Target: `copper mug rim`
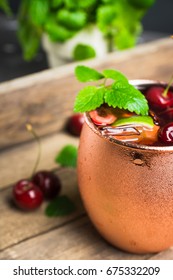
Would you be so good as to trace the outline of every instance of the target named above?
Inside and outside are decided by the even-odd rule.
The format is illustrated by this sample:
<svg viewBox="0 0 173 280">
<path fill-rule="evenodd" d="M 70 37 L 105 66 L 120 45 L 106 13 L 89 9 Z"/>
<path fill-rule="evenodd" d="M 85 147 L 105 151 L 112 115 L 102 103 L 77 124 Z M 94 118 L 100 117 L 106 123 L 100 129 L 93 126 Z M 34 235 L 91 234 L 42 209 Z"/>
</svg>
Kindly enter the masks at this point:
<svg viewBox="0 0 173 280">
<path fill-rule="evenodd" d="M 90 117 L 88 112 L 84 113 L 85 121 L 92 131 L 102 138 L 106 140 L 107 140 L 113 144 L 133 149 L 143 150 L 147 151 L 164 152 L 173 152 L 173 146 L 154 146 L 144 145 L 127 142 L 125 142 L 118 140 L 111 136 L 106 135 L 102 135 L 100 131 L 97 127 L 92 121 Z M 139 89 L 141 89 L 145 86 L 150 85 L 154 85 L 154 84 L 158 85 L 158 83 L 162 85 L 167 85 L 167 83 L 161 81 L 153 80 L 140 79 L 136 79 L 134 80 L 130 80 L 129 83 L 135 86 Z"/>
</svg>

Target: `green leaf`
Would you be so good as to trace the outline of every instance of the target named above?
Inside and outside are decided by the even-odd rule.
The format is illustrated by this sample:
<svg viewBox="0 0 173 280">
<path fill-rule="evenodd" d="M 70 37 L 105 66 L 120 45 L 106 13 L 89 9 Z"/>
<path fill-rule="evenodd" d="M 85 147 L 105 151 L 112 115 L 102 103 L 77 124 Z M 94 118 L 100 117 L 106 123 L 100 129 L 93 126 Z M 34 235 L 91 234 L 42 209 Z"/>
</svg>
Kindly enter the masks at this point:
<svg viewBox="0 0 173 280">
<path fill-rule="evenodd" d="M 79 8 L 87 9 L 87 8 L 91 7 L 95 4 L 97 4 L 95 3 L 99 0 L 78 0 L 77 3 L 78 1 Z"/>
<path fill-rule="evenodd" d="M 121 50 L 134 47 L 135 46 L 137 41 L 138 35 L 139 34 L 141 30 L 141 26 L 140 23 L 136 23 L 135 29 L 134 31 L 130 30 L 129 31 L 127 27 L 121 27 L 121 31 L 116 34 L 114 38 L 115 44 L 117 48 L 117 49 Z"/>
<path fill-rule="evenodd" d="M 129 2 L 130 4 L 135 6 L 136 8 L 147 9 L 151 6 L 157 1 L 155 0 L 139 0 L 141 1 L 137 0 L 129 0 Z"/>
<path fill-rule="evenodd" d="M 104 100 L 105 88 L 103 87 L 98 88 L 94 86 L 88 86 L 84 88 L 83 88 L 78 94 L 75 101 L 74 107 L 74 111 L 83 113 L 84 112 L 91 111 L 99 107 L 104 103 Z"/>
<path fill-rule="evenodd" d="M 86 23 L 87 18 L 87 14 L 83 11 L 69 11 L 65 9 L 62 9 L 58 11 L 57 16 L 57 21 L 62 25 L 71 30 L 78 30 L 84 27 Z"/>
<path fill-rule="evenodd" d="M 116 70 L 110 69 L 106 69 L 108 70 L 104 70 L 103 73 L 103 74 L 105 78 L 109 78 L 114 80 L 117 81 L 121 81 L 125 83 L 128 83 L 128 79 L 120 72 Z"/>
<path fill-rule="evenodd" d="M 70 9 L 85 9 L 93 6 L 98 0 L 74 0 L 76 1 L 72 0 L 65 0 L 66 7 Z"/>
<path fill-rule="evenodd" d="M 94 69 L 84 66 L 77 66 L 75 69 L 75 74 L 77 78 L 80 82 L 87 82 L 96 81 L 101 79 L 105 77 L 100 73 Z"/>
<path fill-rule="evenodd" d="M 117 16 L 119 13 L 119 6 L 115 4 L 113 5 L 103 5 L 98 8 L 97 13 L 97 22 L 98 26 L 103 33 L 107 35 L 108 34 L 114 34 L 116 31 L 116 27 L 114 27 L 114 21 Z"/>
<path fill-rule="evenodd" d="M 102 0 L 100 1 L 106 4 L 112 4 L 116 1 L 114 0 Z"/>
<path fill-rule="evenodd" d="M 105 94 L 105 101 L 108 105 L 113 107 L 115 108 L 117 107 L 121 109 L 126 109 L 137 114 L 142 115 L 147 115 L 149 109 L 147 101 L 142 93 L 130 84 L 125 84 L 121 82 L 117 82 L 113 84 L 111 89 L 107 90 Z"/>
<path fill-rule="evenodd" d="M 40 45 L 40 39 L 41 35 L 38 29 L 37 28 L 33 28 L 29 23 L 22 24 L 22 22 L 19 24 L 17 36 L 22 47 L 24 59 L 28 61 L 29 61 L 34 58 L 37 53 L 38 50 Z"/>
<path fill-rule="evenodd" d="M 51 3 L 50 4 L 52 8 L 58 8 L 63 4 L 63 0 L 51 0 Z"/>
<path fill-rule="evenodd" d="M 148 115 L 149 108 L 148 103 L 144 95 L 138 90 L 131 85 L 130 86 L 129 90 L 131 91 L 130 96 L 131 94 L 131 98 L 129 100 L 129 104 L 127 101 L 127 109 L 132 112 L 134 112 L 139 115 Z"/>
<path fill-rule="evenodd" d="M 77 1 L 71 0 L 64 0 L 65 4 L 65 6 L 69 9 L 76 9 L 78 5 L 77 6 Z"/>
<path fill-rule="evenodd" d="M 92 58 L 96 57 L 96 53 L 93 47 L 88 45 L 80 44 L 78 44 L 74 49 L 73 54 L 74 60 L 78 61 Z"/>
<path fill-rule="evenodd" d="M 48 19 L 46 24 L 45 25 L 45 30 L 48 34 L 51 41 L 56 42 L 63 42 L 71 38 L 74 34 L 75 33 L 69 30 L 63 26 L 59 25 L 54 18 L 49 18 L 51 19 Z"/>
<path fill-rule="evenodd" d="M 46 22 L 49 10 L 49 2 L 46 0 L 36 0 L 34 1 L 30 1 L 29 11 L 28 12 L 30 16 L 31 22 L 35 24 L 36 25 L 41 26 Z"/>
<path fill-rule="evenodd" d="M 55 162 L 59 164 L 64 167 L 76 167 L 77 165 L 77 152 L 78 150 L 76 146 L 70 145 L 66 145 L 58 154 L 55 159 Z"/>
<path fill-rule="evenodd" d="M 76 208 L 74 204 L 66 195 L 61 195 L 63 196 L 59 196 L 49 203 L 47 207 L 46 208 L 45 213 L 48 217 L 63 216 L 68 215 L 72 213 L 76 210 Z"/>
</svg>

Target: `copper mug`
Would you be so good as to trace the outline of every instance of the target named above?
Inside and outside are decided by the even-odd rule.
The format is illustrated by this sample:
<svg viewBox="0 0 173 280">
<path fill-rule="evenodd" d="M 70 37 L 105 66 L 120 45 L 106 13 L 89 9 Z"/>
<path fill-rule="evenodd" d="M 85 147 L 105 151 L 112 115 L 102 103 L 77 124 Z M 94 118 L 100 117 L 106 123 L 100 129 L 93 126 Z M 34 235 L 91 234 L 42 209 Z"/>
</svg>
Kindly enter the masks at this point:
<svg viewBox="0 0 173 280">
<path fill-rule="evenodd" d="M 84 205 L 91 220 L 98 231 L 105 239 L 113 245 L 126 251 L 136 253 L 142 253 L 159 252 L 173 245 L 173 146 L 148 146 L 136 144 L 124 143 L 112 137 L 104 137 L 92 122 L 88 114 L 85 114 L 85 123 L 81 134 L 78 157 L 78 176 L 79 188 Z M 145 87 L 145 85 L 157 83 L 154 81 L 137 80 L 130 82 L 139 88 Z"/>
</svg>

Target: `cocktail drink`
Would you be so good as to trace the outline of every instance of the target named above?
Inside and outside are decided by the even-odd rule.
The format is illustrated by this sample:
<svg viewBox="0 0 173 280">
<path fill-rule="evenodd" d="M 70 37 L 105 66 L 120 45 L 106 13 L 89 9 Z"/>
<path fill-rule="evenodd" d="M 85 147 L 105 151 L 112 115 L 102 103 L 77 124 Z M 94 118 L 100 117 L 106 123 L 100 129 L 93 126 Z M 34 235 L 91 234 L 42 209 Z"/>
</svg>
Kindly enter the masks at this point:
<svg viewBox="0 0 173 280">
<path fill-rule="evenodd" d="M 136 109 L 130 110 L 121 106 L 111 106 L 105 103 L 93 110 L 89 110 L 85 115 L 85 121 L 80 140 L 78 159 L 78 177 L 80 193 L 89 217 L 102 236 L 113 245 L 127 251 L 138 253 L 157 252 L 165 249 L 173 245 L 173 174 L 172 170 L 173 166 L 173 133 L 172 104 L 168 102 L 172 97 L 172 88 L 165 84 L 152 81 L 139 80 L 129 82 L 141 91 L 148 101 L 149 109 L 146 115 L 144 111 L 142 114 L 136 113 Z M 153 89 L 155 89 L 157 96 L 159 87 L 168 92 L 163 98 L 168 103 L 157 103 L 157 99 L 151 98 Z"/>
</svg>

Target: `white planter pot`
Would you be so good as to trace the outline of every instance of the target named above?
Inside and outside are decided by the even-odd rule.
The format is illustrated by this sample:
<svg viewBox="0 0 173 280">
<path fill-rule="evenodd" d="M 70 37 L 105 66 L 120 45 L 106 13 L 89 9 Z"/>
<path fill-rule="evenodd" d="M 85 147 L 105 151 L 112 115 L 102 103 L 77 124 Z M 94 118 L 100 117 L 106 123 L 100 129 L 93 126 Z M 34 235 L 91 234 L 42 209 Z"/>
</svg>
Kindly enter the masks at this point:
<svg viewBox="0 0 173 280">
<path fill-rule="evenodd" d="M 96 57 L 103 57 L 108 51 L 107 42 L 104 38 L 102 33 L 95 27 L 90 27 L 85 29 L 84 29 L 76 34 L 73 38 L 63 43 L 57 43 L 51 42 L 46 34 L 43 35 L 42 41 L 43 49 L 46 51 L 49 65 L 51 67 L 56 67 L 73 61 L 73 51 L 77 44 L 84 44 L 92 46 L 95 50 L 96 54 Z"/>
</svg>

